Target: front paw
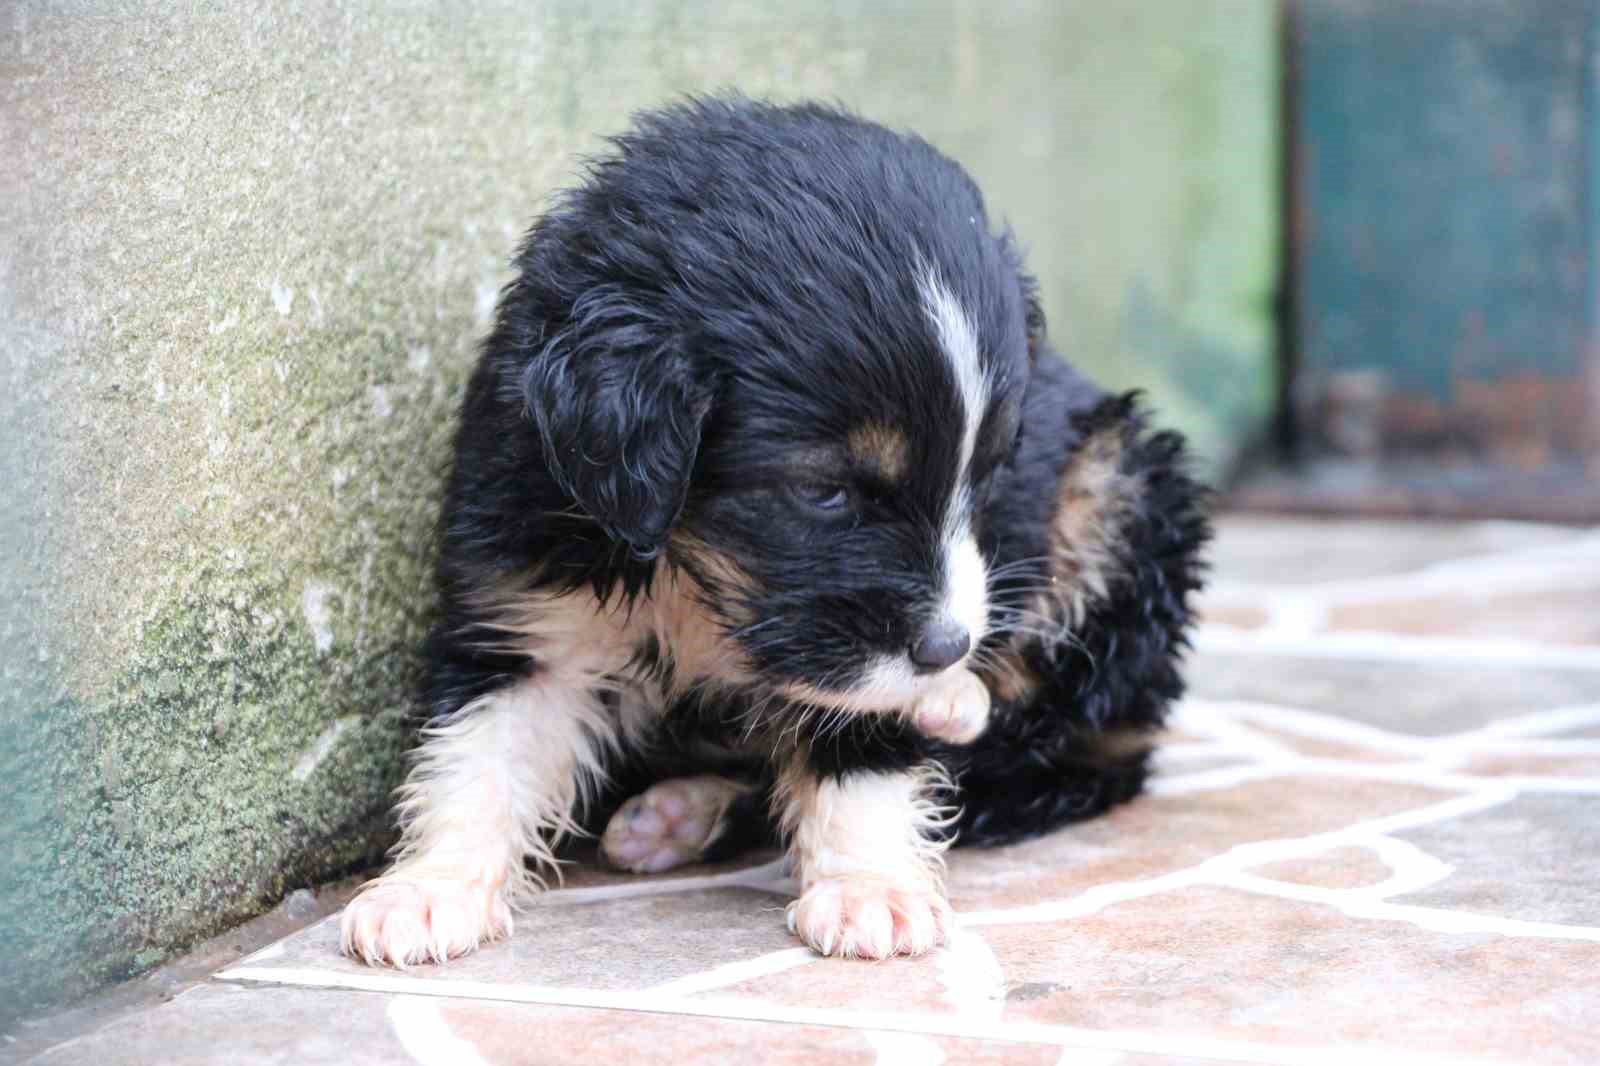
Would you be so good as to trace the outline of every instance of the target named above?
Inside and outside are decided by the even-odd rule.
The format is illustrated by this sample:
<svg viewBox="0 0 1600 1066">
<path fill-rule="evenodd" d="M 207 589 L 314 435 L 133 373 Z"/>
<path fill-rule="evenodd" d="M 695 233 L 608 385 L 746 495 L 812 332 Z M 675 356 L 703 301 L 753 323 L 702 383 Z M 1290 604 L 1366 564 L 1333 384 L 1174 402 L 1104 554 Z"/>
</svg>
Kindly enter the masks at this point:
<svg viewBox="0 0 1600 1066">
<path fill-rule="evenodd" d="M 381 878 L 366 887 L 347 906 L 341 918 L 341 951 L 375 966 L 386 963 L 400 968 L 426 961 L 440 962 L 470 952 L 482 942 L 509 935 L 513 926 L 510 910 L 500 893 L 469 882 L 434 879 Z"/>
<path fill-rule="evenodd" d="M 962 669 L 949 680 L 918 699 L 912 708 L 912 720 L 916 729 L 928 737 L 957 745 L 970 743 L 978 738 L 988 726 L 991 698 L 987 685 L 971 671 Z"/>
<path fill-rule="evenodd" d="M 944 941 L 951 918 L 948 904 L 934 888 L 899 885 L 873 877 L 843 877 L 818 880 L 787 908 L 788 929 L 821 955 L 848 958 L 881 959 L 896 955 L 921 955 Z"/>
</svg>

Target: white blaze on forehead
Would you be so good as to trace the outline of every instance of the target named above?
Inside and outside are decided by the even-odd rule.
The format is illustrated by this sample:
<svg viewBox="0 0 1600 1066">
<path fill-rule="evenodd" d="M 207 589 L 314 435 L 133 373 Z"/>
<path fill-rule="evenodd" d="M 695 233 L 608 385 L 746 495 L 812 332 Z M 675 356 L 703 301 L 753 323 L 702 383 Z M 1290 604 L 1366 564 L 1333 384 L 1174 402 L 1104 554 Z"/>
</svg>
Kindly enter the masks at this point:
<svg viewBox="0 0 1600 1066">
<path fill-rule="evenodd" d="M 948 615 L 968 628 L 975 646 L 987 629 L 987 569 L 971 531 L 971 500 L 965 485 L 991 388 L 981 360 L 977 332 L 972 318 L 932 267 L 924 267 L 918 281 L 924 310 L 934 328 L 942 352 L 950 366 L 963 406 L 962 438 L 957 477 L 946 512 L 941 539 L 946 581 L 944 607 Z"/>
<path fill-rule="evenodd" d="M 987 632 L 987 568 L 975 538 L 963 522 L 959 529 L 945 532 L 942 545 L 946 574 L 944 609 L 947 616 L 965 626 L 975 647 Z"/>
<path fill-rule="evenodd" d="M 923 267 L 918 284 L 925 313 L 933 326 L 942 352 L 950 366 L 963 404 L 963 434 L 960 463 L 962 472 L 966 470 L 974 451 L 978 432 L 989 397 L 989 385 L 980 357 L 977 332 L 971 317 L 932 267 Z"/>
</svg>

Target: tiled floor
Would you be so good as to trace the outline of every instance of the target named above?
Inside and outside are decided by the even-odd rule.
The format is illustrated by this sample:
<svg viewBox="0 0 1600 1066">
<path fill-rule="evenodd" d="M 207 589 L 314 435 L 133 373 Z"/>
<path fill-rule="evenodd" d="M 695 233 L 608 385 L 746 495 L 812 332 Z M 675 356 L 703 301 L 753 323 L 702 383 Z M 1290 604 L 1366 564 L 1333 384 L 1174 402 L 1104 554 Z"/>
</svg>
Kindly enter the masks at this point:
<svg viewBox="0 0 1600 1066">
<path fill-rule="evenodd" d="M 134 1012 L 38 1057 L 37 1063 L 418 1063 L 424 1066 L 596 1062 L 1112 1064 L 1231 1062 L 1299 1064 L 1600 1063 L 1600 534 L 1511 525 L 1323 524 L 1234 517 L 1225 524 L 1193 671 L 1194 695 L 1179 711 L 1151 794 L 1107 817 L 1019 847 L 952 855 L 949 885 L 961 926 L 949 947 L 926 959 L 870 963 L 818 960 L 787 937 L 781 911 L 789 886 L 774 864 L 690 870 L 649 880 L 581 869 L 505 942 L 447 966 L 400 973 L 362 968 L 337 956 L 333 920 L 312 924 L 159 1007 Z"/>
</svg>

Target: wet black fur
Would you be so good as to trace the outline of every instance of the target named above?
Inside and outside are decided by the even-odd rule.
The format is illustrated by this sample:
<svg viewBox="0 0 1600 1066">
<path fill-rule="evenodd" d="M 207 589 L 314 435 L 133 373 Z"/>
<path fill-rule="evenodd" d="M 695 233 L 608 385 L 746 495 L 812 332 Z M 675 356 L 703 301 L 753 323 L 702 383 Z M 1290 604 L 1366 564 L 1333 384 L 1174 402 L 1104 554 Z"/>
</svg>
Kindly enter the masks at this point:
<svg viewBox="0 0 1600 1066">
<path fill-rule="evenodd" d="M 993 523 L 1000 532 L 996 565 L 1041 554 L 1042 502 L 1080 440 L 1107 429 L 1123 436 L 1122 466 L 1142 489 L 1135 508 L 1123 517 L 1115 544 L 1118 576 L 1107 598 L 1093 601 L 1073 643 L 1026 642 L 1022 656 L 1042 684 L 1021 704 L 997 704 L 988 730 L 974 746 L 944 754 L 959 780 L 963 809 L 955 830 L 964 844 L 997 844 L 1035 835 L 1062 823 L 1092 816 L 1139 793 L 1147 773 L 1148 755 L 1142 746 L 1106 745 L 1103 737 L 1153 731 L 1184 690 L 1181 662 L 1192 620 L 1189 598 L 1202 581 L 1201 548 L 1210 536 L 1202 492 L 1187 473 L 1183 440 L 1173 432 L 1150 433 L 1134 396 L 1105 396 L 1059 362 L 1041 363 L 1031 382 L 1023 449 L 995 493 Z M 1008 588 L 1026 584 L 1027 578 L 1001 580 L 995 603 L 1016 602 Z"/>
<path fill-rule="evenodd" d="M 993 233 L 979 192 L 963 171 L 923 142 L 822 107 L 779 108 L 723 97 L 646 114 L 530 232 L 466 395 L 444 510 L 438 576 L 444 614 L 429 643 L 428 709 L 437 718 L 540 668 L 536 658 L 484 649 L 495 641 L 471 596 L 539 570 L 538 587 L 628 600 L 644 590 L 674 553 L 669 534 L 686 530 L 740 564 L 757 582 L 752 596 L 695 571 L 760 672 L 779 680 L 846 686 L 869 653 L 901 652 L 929 612 L 938 585 L 932 539 L 946 498 L 963 486 L 985 501 L 973 522 L 991 566 L 1042 556 L 1056 485 L 1079 440 L 1108 424 L 1126 435 L 1125 461 L 1145 487 L 1117 549 L 1123 575 L 1071 643 L 1029 646 L 1026 657 L 1045 684 L 1024 706 L 998 707 L 987 735 L 962 750 L 936 745 L 881 715 L 839 720 L 808 735 L 811 766 L 825 776 L 943 759 L 960 780 L 964 842 L 1000 842 L 1093 814 L 1139 790 L 1144 757 L 1102 758 L 1095 740 L 1108 728 L 1153 729 L 1182 688 L 1178 670 L 1207 524 L 1177 436 L 1148 433 L 1132 399 L 1109 396 L 1070 370 L 1049 347 L 1033 289 L 1010 237 Z M 613 767 L 617 797 L 678 773 L 733 769 L 766 780 L 762 743 L 805 711 L 741 689 L 710 685 L 673 708 L 656 737 Z M 914 263 L 932 266 L 975 321 L 992 390 L 971 471 L 958 471 L 959 420 L 951 417 L 955 383 L 919 300 Z M 838 478 L 839 450 L 850 429 L 872 419 L 911 431 L 914 475 L 892 492 L 863 475 Z M 806 479 L 813 464 L 849 486 L 846 516 L 819 513 Z M 732 822 L 722 845 L 768 835 L 759 791 Z M 672 671 L 671 648 L 628 649 L 644 669 Z M 1029 575 L 1016 570 L 990 591 L 995 604 L 1019 599 Z M 747 730 L 756 710 L 765 728 Z"/>
</svg>

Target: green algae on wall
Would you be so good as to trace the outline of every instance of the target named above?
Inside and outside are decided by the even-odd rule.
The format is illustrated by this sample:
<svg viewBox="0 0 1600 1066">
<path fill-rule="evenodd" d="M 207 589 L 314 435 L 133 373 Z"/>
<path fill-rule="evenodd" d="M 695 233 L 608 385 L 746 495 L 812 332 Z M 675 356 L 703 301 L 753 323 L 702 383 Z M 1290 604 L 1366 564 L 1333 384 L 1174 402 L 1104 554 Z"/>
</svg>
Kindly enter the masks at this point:
<svg viewBox="0 0 1600 1066">
<path fill-rule="evenodd" d="M 1240 435 L 1265 416 L 1272 209 L 1272 5 L 1251 0 L 1113 5 L 948 0 L 771 5 L 761 2 L 376 4 L 264 0 L 224 7 L 21 1 L 0 18 L 0 539 L 0 774 L 13 796 L 0 818 L 0 1021 L 150 964 L 301 885 L 373 859 L 385 845 L 387 796 L 398 779 L 417 648 L 428 621 L 432 525 L 459 392 L 517 239 L 550 193 L 635 110 L 682 92 L 734 87 L 783 99 L 826 97 L 923 134 L 970 167 L 1027 246 L 1061 347 L 1109 384 L 1139 385 L 1221 465 Z"/>
<path fill-rule="evenodd" d="M 179 603 L 147 624 L 138 647 L 104 699 L 86 702 L 61 694 L 35 702 L 25 759 L 8 758 L 8 779 L 24 796 L 49 798 L 49 814 L 12 827 L 21 869 L 35 875 L 8 882 L 0 932 L 20 967 L 55 976 L 65 992 L 124 975 L 163 960 L 178 934 L 186 939 L 248 917 L 293 888 L 377 858 L 387 837 L 382 783 L 395 780 L 400 761 L 408 654 L 375 661 L 345 696 L 326 691 L 324 663 L 288 626 L 263 635 L 260 615 L 244 604 L 269 602 L 270 590 L 223 579 L 220 597 Z M 390 693 L 393 705 L 373 715 L 365 705 L 374 693 Z M 39 915 L 68 919 L 69 925 L 37 922 Z M 304 748 L 300 738 L 316 730 L 317 741 Z M 63 952 L 77 965 L 62 972 Z"/>
</svg>

